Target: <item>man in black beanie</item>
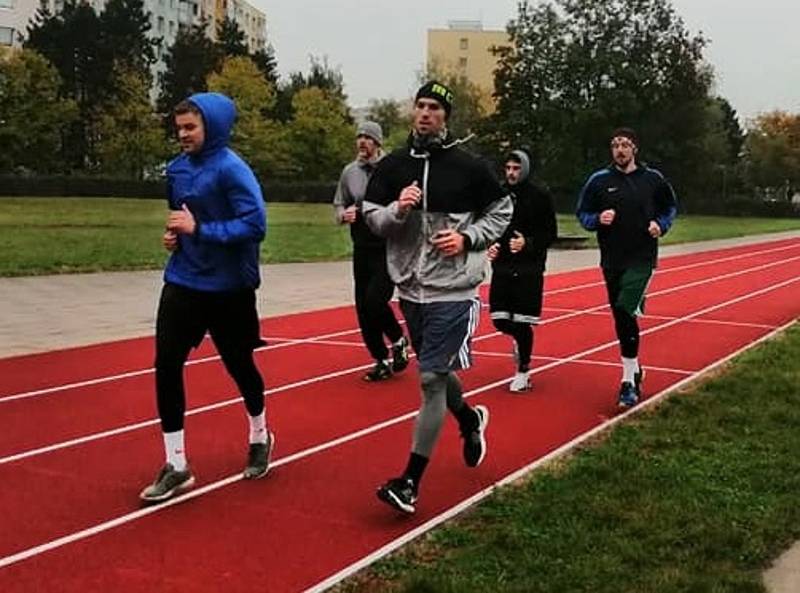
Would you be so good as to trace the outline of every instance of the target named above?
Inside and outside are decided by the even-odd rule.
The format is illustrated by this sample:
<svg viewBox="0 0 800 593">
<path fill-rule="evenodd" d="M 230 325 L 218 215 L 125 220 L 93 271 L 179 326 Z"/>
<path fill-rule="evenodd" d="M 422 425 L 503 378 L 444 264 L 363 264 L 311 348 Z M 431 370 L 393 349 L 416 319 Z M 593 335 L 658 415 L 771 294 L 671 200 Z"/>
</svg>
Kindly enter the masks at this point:
<svg viewBox="0 0 800 593">
<path fill-rule="evenodd" d="M 411 452 L 404 472 L 379 488 L 377 494 L 380 500 L 405 513 L 415 512 L 419 485 L 432 453 L 448 409 L 457 420 L 463 440 L 463 458 L 467 467 L 477 467 L 483 461 L 487 449 L 485 435 L 490 413 L 484 405 L 471 406 L 464 401 L 460 382 L 455 372 L 471 366 L 470 341 L 478 322 L 480 305 L 476 289 L 485 276 L 485 248 L 500 237 L 511 219 L 512 202 L 486 165 L 460 148 L 447 135 L 446 121 L 453 107 L 453 93 L 435 80 L 422 86 L 417 93 L 413 113 L 413 126 L 407 145 L 384 158 L 370 179 L 362 209 L 366 222 L 375 233 L 387 238 L 387 261 L 389 273 L 397 288 L 401 306 L 419 365 L 422 403 L 414 428 Z"/>
<path fill-rule="evenodd" d="M 576 213 L 582 226 L 589 231 L 596 231 L 601 255 L 601 265 L 620 347 L 623 370 L 617 405 L 624 410 L 637 404 L 641 396 L 641 387 L 644 374 L 638 358 L 640 339 L 637 317 L 643 313 L 645 293 L 657 261 L 658 241 L 671 227 L 677 212 L 677 201 L 672 187 L 659 171 L 638 161 L 639 141 L 637 134 L 631 128 L 623 127 L 612 131 L 610 142 L 612 164 L 591 174 L 580 193 Z"/>
</svg>

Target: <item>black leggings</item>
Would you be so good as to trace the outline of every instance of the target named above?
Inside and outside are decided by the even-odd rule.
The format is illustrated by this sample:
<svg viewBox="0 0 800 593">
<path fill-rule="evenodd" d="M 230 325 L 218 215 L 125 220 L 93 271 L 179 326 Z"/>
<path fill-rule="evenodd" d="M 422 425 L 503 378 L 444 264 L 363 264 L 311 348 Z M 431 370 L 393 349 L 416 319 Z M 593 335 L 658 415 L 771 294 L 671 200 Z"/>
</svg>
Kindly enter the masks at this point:
<svg viewBox="0 0 800 593">
<path fill-rule="evenodd" d="M 380 247 L 374 248 L 355 245 L 353 255 L 353 265 L 355 292 L 355 304 L 361 333 L 365 344 L 373 359 L 384 360 L 388 358 L 388 350 L 384 340 L 384 335 L 392 342 L 397 342 L 402 336 L 402 330 L 389 303 L 395 287 L 388 274 L 385 248 Z"/>
<path fill-rule="evenodd" d="M 533 329 L 531 325 L 526 323 L 513 322 L 507 319 L 494 319 L 493 323 L 497 330 L 511 336 L 515 341 L 517 345 L 518 355 L 518 372 L 527 372 L 530 367 L 533 345 Z"/>
<path fill-rule="evenodd" d="M 638 354 L 640 339 L 640 333 L 638 323 L 636 317 L 631 315 L 622 309 L 612 306 L 611 308 L 615 323 L 616 332 L 620 347 L 621 356 L 627 358 L 636 358 Z"/>
<path fill-rule="evenodd" d="M 157 404 L 163 432 L 174 432 L 183 429 L 186 404 L 183 377 L 183 368 L 191 349 L 199 345 L 208 330 L 228 372 L 235 382 L 244 400 L 248 413 L 257 417 L 264 409 L 264 383 L 253 357 L 253 349 L 262 345 L 256 308 L 254 290 L 220 293 L 199 292 L 172 284 L 165 284 L 159 304 L 156 328 L 156 354 L 155 367 Z"/>
</svg>

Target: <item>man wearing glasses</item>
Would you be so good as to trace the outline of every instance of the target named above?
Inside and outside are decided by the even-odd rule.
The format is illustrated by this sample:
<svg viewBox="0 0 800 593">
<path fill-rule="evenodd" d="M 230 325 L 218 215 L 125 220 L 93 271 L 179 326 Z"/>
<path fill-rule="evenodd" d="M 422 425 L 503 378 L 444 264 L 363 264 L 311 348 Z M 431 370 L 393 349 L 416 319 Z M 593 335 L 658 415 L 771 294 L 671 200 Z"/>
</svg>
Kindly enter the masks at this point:
<svg viewBox="0 0 800 593">
<path fill-rule="evenodd" d="M 601 265 L 620 347 L 623 372 L 617 403 L 621 409 L 631 408 L 639 401 L 644 373 L 638 359 L 640 336 L 637 317 L 643 313 L 645 293 L 657 261 L 658 238 L 668 233 L 678 210 L 674 189 L 659 171 L 637 160 L 639 141 L 635 132 L 629 128 L 619 128 L 612 133 L 610 145 L 612 164 L 591 174 L 580 193 L 576 213 L 582 226 L 589 231 L 596 231 L 601 255 Z"/>
</svg>

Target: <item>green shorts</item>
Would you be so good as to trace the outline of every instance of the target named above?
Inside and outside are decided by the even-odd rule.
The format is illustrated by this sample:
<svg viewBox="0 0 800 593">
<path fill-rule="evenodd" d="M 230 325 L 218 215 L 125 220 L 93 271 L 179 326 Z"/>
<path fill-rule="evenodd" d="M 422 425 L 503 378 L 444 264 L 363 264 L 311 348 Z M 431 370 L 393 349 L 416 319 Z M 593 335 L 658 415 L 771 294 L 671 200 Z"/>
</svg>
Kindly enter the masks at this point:
<svg viewBox="0 0 800 593">
<path fill-rule="evenodd" d="M 617 269 L 603 268 L 603 273 L 609 297 L 609 303 L 614 307 L 622 310 L 633 316 L 643 315 L 646 290 L 653 273 L 653 268 L 648 265 L 625 269 Z"/>
</svg>

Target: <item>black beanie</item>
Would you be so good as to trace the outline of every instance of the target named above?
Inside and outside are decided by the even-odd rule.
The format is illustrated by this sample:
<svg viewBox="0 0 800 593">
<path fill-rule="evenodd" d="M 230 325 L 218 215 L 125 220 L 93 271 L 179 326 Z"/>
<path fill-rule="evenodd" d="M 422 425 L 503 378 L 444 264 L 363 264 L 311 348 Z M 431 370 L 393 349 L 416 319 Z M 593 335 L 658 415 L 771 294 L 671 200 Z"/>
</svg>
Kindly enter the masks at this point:
<svg viewBox="0 0 800 593">
<path fill-rule="evenodd" d="M 429 98 L 438 101 L 443 107 L 448 118 L 452 109 L 453 95 L 452 91 L 442 84 L 436 81 L 429 81 L 418 90 L 415 98 L 415 102 L 421 98 Z"/>
</svg>

